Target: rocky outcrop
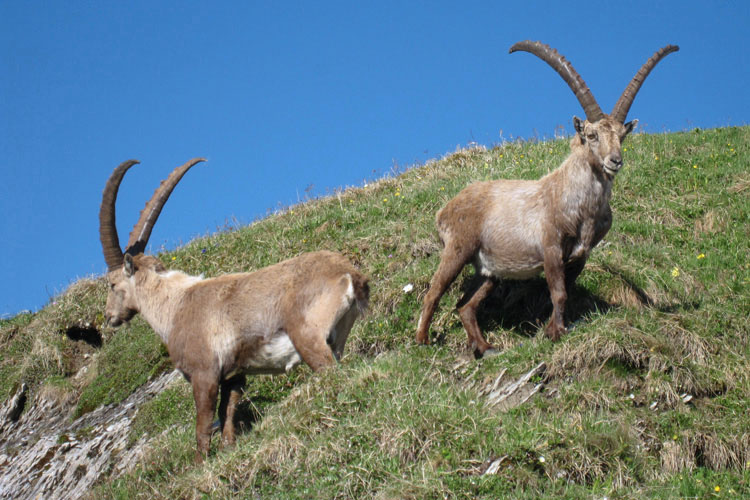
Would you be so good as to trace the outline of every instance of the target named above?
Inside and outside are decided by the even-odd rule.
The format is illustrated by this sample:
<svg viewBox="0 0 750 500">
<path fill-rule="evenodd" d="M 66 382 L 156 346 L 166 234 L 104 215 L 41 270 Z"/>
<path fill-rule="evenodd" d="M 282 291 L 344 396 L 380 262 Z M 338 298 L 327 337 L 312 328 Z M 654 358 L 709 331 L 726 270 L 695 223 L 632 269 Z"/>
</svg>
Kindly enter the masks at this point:
<svg viewBox="0 0 750 500">
<path fill-rule="evenodd" d="M 130 429 L 132 421 L 141 405 L 152 398 L 180 377 L 177 371 L 158 376 L 138 389 L 120 404 L 101 407 L 75 420 L 71 419 L 72 407 L 41 396 L 35 397 L 24 412 L 28 390 L 24 384 L 14 397 L 5 402 L 0 409 L 0 499 L 13 499 L 38 498 L 42 499 L 81 498 L 99 479 L 116 477 L 134 466 L 143 455 L 148 439 L 145 435 L 131 445 Z"/>
</svg>

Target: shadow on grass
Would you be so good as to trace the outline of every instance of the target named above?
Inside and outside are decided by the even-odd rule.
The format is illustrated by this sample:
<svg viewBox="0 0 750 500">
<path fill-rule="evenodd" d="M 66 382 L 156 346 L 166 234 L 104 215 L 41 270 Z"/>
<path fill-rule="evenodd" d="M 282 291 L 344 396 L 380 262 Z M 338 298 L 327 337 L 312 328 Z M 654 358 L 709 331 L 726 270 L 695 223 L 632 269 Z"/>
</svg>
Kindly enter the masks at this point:
<svg viewBox="0 0 750 500">
<path fill-rule="evenodd" d="M 263 402 L 267 404 L 256 405 L 254 401 L 249 398 L 244 398 L 237 406 L 235 413 L 235 418 L 236 434 L 241 435 L 250 432 L 255 424 L 262 419 L 266 407 L 268 402 Z"/>
<path fill-rule="evenodd" d="M 540 277 L 521 281 L 507 280 L 500 284 L 483 303 L 477 314 L 477 320 L 482 331 L 497 329 L 511 330 L 523 336 L 532 337 L 548 322 L 553 310 L 546 280 Z M 565 322 L 568 327 L 579 322 L 593 313 L 600 312 L 604 313 L 616 307 L 583 287 L 574 285 L 569 292 L 565 307 Z"/>
<path fill-rule="evenodd" d="M 288 396 L 292 388 L 297 383 L 290 381 L 281 388 L 277 387 L 268 388 L 259 383 L 255 383 L 252 376 L 248 376 L 243 395 L 236 408 L 234 419 L 236 433 L 238 436 L 250 432 L 256 423 L 262 421 L 268 409 Z"/>
<path fill-rule="evenodd" d="M 552 306 L 546 280 L 542 277 L 525 280 L 503 280 L 481 304 L 477 311 L 477 321 L 482 332 L 497 330 L 509 330 L 522 336 L 532 337 L 548 322 L 552 312 Z M 617 307 L 579 285 L 574 285 L 570 291 L 566 302 L 565 323 L 568 328 L 595 312 L 605 312 Z M 440 329 L 433 329 L 431 344 L 442 345 L 447 341 L 448 331 Z M 462 294 L 475 287 L 475 275 L 464 279 L 460 284 Z M 457 304 L 449 304 L 455 310 Z"/>
<path fill-rule="evenodd" d="M 688 300 L 664 304 L 660 304 L 647 294 L 644 290 L 634 283 L 634 281 L 622 271 L 606 264 L 601 266 L 603 270 L 609 273 L 627 286 L 635 295 L 642 306 L 654 309 L 664 313 L 675 313 L 681 311 L 689 311 L 698 309 L 701 305 L 701 302 L 697 300 Z"/>
<path fill-rule="evenodd" d="M 482 332 L 491 331 L 499 329 L 508 330 L 526 337 L 533 337 L 549 321 L 553 309 L 546 280 L 542 276 L 526 280 L 503 280 L 481 304 L 477 312 L 477 321 Z M 598 313 L 605 314 L 609 311 L 621 308 L 621 304 L 611 303 L 582 286 L 575 284 L 569 289 L 565 309 L 565 325 L 570 330 L 593 314 Z M 694 300 L 665 303 L 660 304 L 641 288 L 622 270 L 606 265 L 601 268 L 632 291 L 642 307 L 668 313 L 698 309 L 701 303 Z M 463 294 L 475 287 L 476 276 L 472 275 L 463 279 L 459 285 Z M 432 343 L 439 345 L 446 342 L 447 331 L 433 330 Z M 457 304 L 452 304 L 454 310 Z"/>
<path fill-rule="evenodd" d="M 477 320 L 483 331 L 500 328 L 514 331 L 522 335 L 532 337 L 549 319 L 553 310 L 546 281 L 542 276 L 526 280 L 503 280 L 478 309 Z M 582 286 L 574 284 L 569 291 L 565 307 L 565 323 L 569 328 L 595 313 L 604 313 L 622 306 L 609 302 Z M 696 309 L 701 305 L 695 301 L 682 302 L 660 305 L 622 271 L 611 266 L 603 266 L 604 271 L 627 286 L 633 293 L 643 308 L 653 308 L 661 312 L 670 313 L 682 310 Z M 471 288 L 476 277 L 472 276 L 462 281 L 461 288 L 464 293 Z"/>
<path fill-rule="evenodd" d="M 237 404 L 234 415 L 235 435 L 239 436 L 250 432 L 255 424 L 263 418 L 266 408 L 270 405 L 278 401 L 276 400 L 267 400 L 263 398 L 259 398 L 254 401 L 250 398 L 246 397 Z M 216 418 L 213 423 L 212 428 L 212 435 L 217 435 L 221 434 L 220 420 Z M 259 402 L 260 406 L 254 404 Z"/>
<path fill-rule="evenodd" d="M 501 283 L 483 303 L 478 312 L 477 319 L 481 329 L 485 331 L 499 328 L 513 331 L 529 337 L 534 336 L 540 327 L 544 326 L 552 314 L 552 305 L 546 280 L 542 277 L 519 281 L 507 280 Z M 595 313 L 605 313 L 623 306 L 606 301 L 582 286 L 574 284 L 569 291 L 565 307 L 565 324 L 569 328 Z M 604 270 L 627 286 L 638 300 L 642 307 L 654 309 L 666 313 L 696 309 L 700 307 L 700 302 L 694 300 L 665 304 L 659 304 L 622 271 L 610 266 L 603 266 Z M 461 285 L 464 292 L 471 287 L 473 277 L 465 280 Z"/>
</svg>

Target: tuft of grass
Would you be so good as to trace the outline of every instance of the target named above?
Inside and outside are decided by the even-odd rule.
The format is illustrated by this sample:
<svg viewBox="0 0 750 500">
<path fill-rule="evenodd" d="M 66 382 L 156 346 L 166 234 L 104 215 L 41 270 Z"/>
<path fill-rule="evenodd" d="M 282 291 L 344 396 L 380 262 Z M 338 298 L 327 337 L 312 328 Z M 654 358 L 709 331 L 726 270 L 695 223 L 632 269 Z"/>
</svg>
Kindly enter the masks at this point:
<svg viewBox="0 0 750 500">
<path fill-rule="evenodd" d="M 554 344 L 538 333 L 552 310 L 544 279 L 507 284 L 496 290 L 481 309 L 479 322 L 489 341 L 501 349 L 501 354 L 488 360 L 466 361 L 466 336 L 453 308 L 473 270 L 465 269 L 442 301 L 431 328 L 437 344 L 417 349 L 412 339 L 421 303 L 442 251 L 434 227 L 435 212 L 470 182 L 504 178 L 535 179 L 556 168 L 570 151 L 566 140 L 533 143 L 515 142 L 462 149 L 395 176 L 277 211 L 247 227 L 196 239 L 180 249 L 158 255 L 167 267 L 207 276 L 254 270 L 309 250 L 328 249 L 344 253 L 371 277 L 371 307 L 367 316 L 355 324 L 340 368 L 317 375 L 304 368 L 287 377 L 251 377 L 242 402 L 240 439 L 233 450 L 212 449 L 212 458 L 202 467 L 192 465 L 194 413 L 187 385 L 168 390 L 138 412 L 133 440 L 145 433 L 157 437 L 146 460 L 128 475 L 103 483 L 92 495 L 98 498 L 361 498 L 649 498 L 750 496 L 750 419 L 747 415 L 747 396 L 750 392 L 750 269 L 749 126 L 668 134 L 635 134 L 625 143 L 625 167 L 612 188 L 613 227 L 594 252 L 567 303 L 568 334 Z M 0 388 L 6 396 L 23 380 L 36 390 L 53 378 L 69 380 L 78 414 L 121 399 L 150 376 L 171 366 L 154 333 L 139 319 L 115 332 L 100 325 L 106 289 L 100 279 L 75 285 L 41 312 L 0 322 Z M 484 407 L 480 391 L 503 371 L 515 378 L 544 360 L 543 391 L 522 406 L 503 412 Z M 77 332 L 90 333 L 100 332 L 101 346 L 72 348 Z M 466 366 L 456 370 L 457 355 Z"/>
<path fill-rule="evenodd" d="M 137 318 L 128 326 L 127 331 L 118 332 L 98 355 L 90 367 L 90 382 L 83 388 L 75 410 L 75 418 L 100 406 L 122 401 L 138 387 L 155 375 L 171 367 L 166 349 L 143 319 Z"/>
</svg>

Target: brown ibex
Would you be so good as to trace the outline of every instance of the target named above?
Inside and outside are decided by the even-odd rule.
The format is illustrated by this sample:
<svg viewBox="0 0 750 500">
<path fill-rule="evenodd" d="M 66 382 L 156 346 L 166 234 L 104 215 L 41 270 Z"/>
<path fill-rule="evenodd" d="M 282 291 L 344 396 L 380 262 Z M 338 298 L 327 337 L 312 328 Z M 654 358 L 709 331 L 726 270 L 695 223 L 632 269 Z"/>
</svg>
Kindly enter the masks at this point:
<svg viewBox="0 0 750 500">
<path fill-rule="evenodd" d="M 357 317 L 366 308 L 369 294 L 368 281 L 343 255 L 326 251 L 307 253 L 250 273 L 230 274 L 208 279 L 188 275 L 179 271 L 168 271 L 157 258 L 143 254 L 154 224 L 173 189 L 185 173 L 203 159 L 194 159 L 174 170 L 161 184 L 143 210 L 131 233 L 125 252 L 121 252 L 115 222 L 115 203 L 119 186 L 127 170 L 138 161 L 126 161 L 115 169 L 105 186 L 100 212 L 100 237 L 108 272 L 109 291 L 106 307 L 106 318 L 111 325 L 118 326 L 139 312 L 166 345 L 171 359 L 192 385 L 197 415 L 196 421 L 197 459 L 200 463 L 208 453 L 217 398 L 220 391 L 219 418 L 223 444 L 232 444 L 235 439 L 233 417 L 247 374 L 274 374 L 287 372 L 304 360 L 315 372 L 332 364 L 341 356 L 348 335 Z"/>
<path fill-rule="evenodd" d="M 582 270 L 591 250 L 609 231 L 612 219 L 609 203 L 613 179 L 622 166 L 621 145 L 638 121 L 625 122 L 626 116 L 637 93 L 648 74 L 664 56 L 680 49 L 671 44 L 658 51 L 641 67 L 620 97 L 610 115 L 604 114 L 583 80 L 568 61 L 554 49 L 539 42 L 523 41 L 512 45 L 510 52 L 527 51 L 541 58 L 557 71 L 574 92 L 586 115 L 585 121 L 572 117 L 576 133 L 570 142 L 571 153 L 559 168 L 536 181 L 516 180 L 500 180 L 470 184 L 436 214 L 437 231 L 444 246 L 439 265 L 425 297 L 417 328 L 416 341 L 423 344 L 429 343 L 429 326 L 440 299 L 465 265 L 473 261 L 477 277 L 456 305 L 468 338 L 469 346 L 479 358 L 492 348 L 482 335 L 476 319 L 476 309 L 501 279 L 528 279 L 544 271 L 553 307 L 553 314 L 545 329 L 546 335 L 554 341 L 566 332 L 563 315 L 567 292 Z"/>
</svg>

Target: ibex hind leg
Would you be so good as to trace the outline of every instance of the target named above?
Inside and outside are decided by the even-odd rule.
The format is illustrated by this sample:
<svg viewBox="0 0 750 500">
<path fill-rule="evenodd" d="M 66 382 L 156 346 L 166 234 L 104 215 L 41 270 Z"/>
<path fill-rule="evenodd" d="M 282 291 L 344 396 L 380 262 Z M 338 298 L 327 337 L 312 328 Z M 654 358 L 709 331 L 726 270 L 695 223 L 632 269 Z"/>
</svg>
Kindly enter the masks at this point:
<svg viewBox="0 0 750 500">
<path fill-rule="evenodd" d="M 327 340 L 327 342 L 333 352 L 335 359 L 340 360 L 343 354 L 344 347 L 354 323 L 358 317 L 360 313 L 356 304 L 352 303 L 348 310 L 343 314 L 330 331 Z"/>
<path fill-rule="evenodd" d="M 291 340 L 303 360 L 315 371 L 335 364 L 334 351 L 338 349 L 343 352 L 343 344 L 356 316 L 344 320 L 344 327 L 340 332 L 336 327 L 351 309 L 357 310 L 351 277 L 345 274 L 339 282 L 309 305 L 302 317 L 304 321 L 299 324 L 289 325 L 287 330 Z M 335 332 L 334 339 L 330 337 Z"/>
<path fill-rule="evenodd" d="M 455 248 L 446 241 L 446 246 L 441 256 L 441 260 L 437 270 L 432 278 L 429 289 L 425 297 L 417 328 L 416 341 L 419 344 L 429 344 L 430 340 L 429 335 L 429 327 L 438 304 L 440 300 L 448 288 L 453 282 L 474 253 L 474 249 L 460 248 Z"/>
<path fill-rule="evenodd" d="M 494 351 L 493 347 L 486 341 L 479 327 L 476 317 L 477 308 L 491 292 L 497 284 L 494 278 L 478 275 L 474 280 L 470 288 L 458 302 L 457 307 L 461 320 L 468 336 L 469 347 L 477 358 L 483 357 L 487 351 Z"/>
<path fill-rule="evenodd" d="M 317 325 L 311 322 L 308 322 L 302 325 L 286 328 L 295 348 L 304 362 L 314 371 L 318 371 L 324 368 L 335 364 L 335 360 L 333 352 L 327 342 L 327 338 L 330 331 L 330 325 L 324 326 Z"/>
<path fill-rule="evenodd" d="M 236 407 L 242 395 L 245 383 L 245 376 L 239 375 L 224 381 L 220 385 L 220 392 L 219 415 L 222 439 L 221 444 L 225 447 L 232 446 L 235 442 L 235 415 Z"/>
</svg>

